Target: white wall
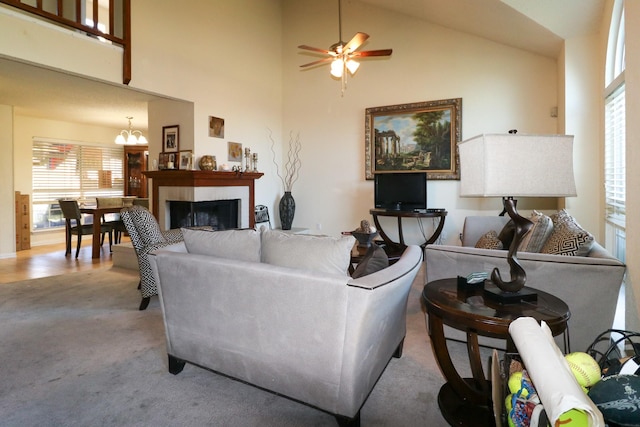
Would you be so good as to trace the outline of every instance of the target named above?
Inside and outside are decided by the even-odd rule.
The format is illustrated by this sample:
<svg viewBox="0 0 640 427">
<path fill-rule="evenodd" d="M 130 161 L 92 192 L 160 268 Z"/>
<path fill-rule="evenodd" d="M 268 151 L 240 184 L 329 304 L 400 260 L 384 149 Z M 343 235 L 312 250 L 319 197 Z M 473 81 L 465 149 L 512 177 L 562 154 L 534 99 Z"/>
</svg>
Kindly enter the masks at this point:
<svg viewBox="0 0 640 427">
<path fill-rule="evenodd" d="M 604 76 L 603 71 L 603 54 L 600 43 L 600 34 L 571 39 L 565 42 L 565 100 L 566 104 L 565 117 L 565 132 L 574 136 L 574 172 L 577 197 L 566 198 L 566 208 L 586 230 L 590 231 L 598 241 L 604 243 L 604 180 L 603 129 L 602 125 Z M 584 70 L 592 71 L 586 74 Z"/>
<path fill-rule="evenodd" d="M 193 147 L 195 155 L 215 154 L 219 165 L 226 162 L 228 141 L 239 142 L 259 154 L 259 170 L 266 174 L 256 184 L 256 202 L 268 205 L 277 221 L 277 201 L 283 192 L 271 159 L 267 129 L 273 130 L 279 164 L 290 131 L 300 132 L 303 144 L 301 177 L 293 189 L 297 210 L 294 225 L 333 235 L 355 228 L 373 206 L 373 183 L 364 179 L 364 111 L 369 107 L 462 97 L 462 139 L 484 132 L 503 132 L 514 127 L 522 132 L 557 133 L 565 125 L 549 115 L 552 107 L 561 105 L 558 65 L 556 59 L 529 53 L 355 1 L 343 3 L 343 39 L 348 39 L 359 30 L 372 35 L 365 49 L 394 48 L 391 59 L 366 59 L 341 98 L 339 83 L 329 77 L 328 66 L 301 71 L 299 65 L 314 59 L 296 48 L 300 43 L 327 48 L 338 40 L 335 6 L 310 0 L 185 1 L 174 7 L 160 7 L 152 0 L 138 0 L 132 5 L 133 35 L 132 87 L 193 103 L 193 123 L 183 125 L 192 132 L 193 141 L 182 140 L 183 147 Z M 455 244 L 465 216 L 474 213 L 493 214 L 501 210 L 501 200 L 459 199 L 458 181 L 429 181 L 429 206 L 449 209 L 443 241 Z M 175 124 L 170 114 L 150 119 L 150 153 L 159 152 L 161 126 Z M 209 115 L 225 118 L 225 139 L 208 137 Z M 90 59 L 69 65 L 70 71 L 94 75 Z M 26 55 L 0 40 L 0 54 Z M 408 242 L 420 241 L 418 227 L 405 231 Z M 42 55 L 44 63 L 50 63 L 56 54 Z M 571 211 L 581 220 L 583 213 Z M 28 41 L 18 40 L 26 49 Z"/>
<path fill-rule="evenodd" d="M 282 118 L 282 84 L 281 45 L 282 25 L 280 0 L 213 0 L 205 2 L 193 0 L 172 4 L 172 7 L 158 7 L 155 0 L 132 1 L 132 14 L 134 21 L 132 38 L 134 42 L 131 86 L 183 100 L 193 102 L 192 142 L 181 137 L 181 146 L 194 150 L 196 161 L 204 154 L 216 155 L 218 164 L 239 165 L 228 161 L 228 141 L 237 142 L 259 154 L 258 170 L 266 174 L 256 182 L 256 204 L 264 204 L 273 209 L 277 200 L 277 179 L 271 162 L 267 129 L 272 129 L 277 140 L 281 140 Z M 208 135 L 209 115 L 225 119 L 225 138 L 215 138 Z M 161 131 L 161 125 L 177 124 L 165 115 L 158 119 L 149 115 L 150 135 Z M 150 142 L 150 156 L 160 151 L 155 136 Z"/>
<path fill-rule="evenodd" d="M 132 4 L 132 80 L 129 87 L 143 89 L 190 103 L 190 122 L 181 123 L 186 118 L 180 102 L 174 116 L 165 112 L 158 117 L 149 117 L 150 153 L 160 152 L 162 126 L 180 123 L 182 148 L 193 149 L 196 157 L 206 154 L 216 154 L 219 164 L 227 162 L 227 141 L 239 142 L 259 154 L 259 170 L 265 174 L 256 184 L 256 203 L 276 207 L 278 185 L 270 158 L 267 128 L 272 130 L 277 141 L 281 141 L 282 105 L 281 44 L 281 6 L 279 0 L 214 0 L 208 1 L 188 0 L 161 7 L 154 0 L 138 0 Z M 0 55 L 114 83 L 120 83 L 122 78 L 122 62 L 117 60 L 119 49 L 111 47 L 104 49 L 93 40 L 46 25 L 33 24 L 31 19 L 17 19 L 12 8 L 0 7 Z M 0 146 L 6 154 L 14 144 L 23 157 L 32 144 L 20 134 L 12 145 L 5 126 Z M 225 139 L 208 137 L 208 119 L 210 115 L 225 118 Z M 15 233 L 2 226 L 0 236 L 0 254 L 14 251 Z M 14 171 L 3 169 L 0 173 L 11 179 L 14 173 L 21 175 L 27 172 L 22 161 L 16 161 Z M 69 134 L 39 135 L 65 139 L 76 139 L 70 129 Z M 17 180 L 30 194 L 30 178 Z M 13 185 L 10 185 L 10 204 L 13 219 Z M 111 140 L 119 129 L 111 132 Z M 276 147 L 279 156 L 281 147 Z"/>
<path fill-rule="evenodd" d="M 3 224 L 0 228 L 0 258 L 15 256 L 15 243 L 16 239 L 15 218 L 15 201 L 13 169 L 13 161 L 14 153 L 12 141 L 13 139 L 13 107 L 0 104 L 0 146 L 3 154 L 0 158 L 0 179 L 3 183 L 0 186 L 0 216 L 3 220 Z"/>
<path fill-rule="evenodd" d="M 103 43 L 80 32 L 75 31 L 71 32 L 58 26 L 5 5 L 0 5 L 0 54 L 9 57 L 18 58 L 22 61 L 43 65 L 50 68 L 64 70 L 76 74 L 83 74 L 99 79 L 116 83 L 122 83 L 122 49 L 116 46 Z"/>
<path fill-rule="evenodd" d="M 322 232 L 333 235 L 356 228 L 361 219 L 370 219 L 369 209 L 373 207 L 373 182 L 365 180 L 364 152 L 364 124 L 365 108 L 462 97 L 462 139 L 486 132 L 504 132 L 514 128 L 526 133 L 557 133 L 557 119 L 550 117 L 550 109 L 558 105 L 557 60 L 529 53 L 354 1 L 343 3 L 343 40 L 348 41 L 358 30 L 371 36 L 364 49 L 393 48 L 391 59 L 363 60 L 356 76 L 349 80 L 344 97 L 340 97 L 340 83 L 330 78 L 328 65 L 301 72 L 299 66 L 318 58 L 304 53 L 295 46 L 302 44 L 326 48 L 338 40 L 336 9 L 326 3 L 309 0 L 285 0 L 283 62 L 284 84 L 284 132 L 300 132 L 303 144 L 301 177 L 292 190 L 297 208 L 293 226 L 314 228 L 321 223 Z M 449 211 L 443 241 L 455 244 L 465 216 L 480 211 L 496 215 L 501 209 L 501 200 L 460 199 L 458 181 L 430 181 L 428 185 L 429 207 L 445 208 Z M 405 237 L 408 242 L 420 242 L 420 232 L 416 226 L 407 228 Z M 395 218 L 382 225 L 386 232 L 395 228 Z M 431 222 L 426 221 L 425 226 L 430 234 Z"/>
</svg>

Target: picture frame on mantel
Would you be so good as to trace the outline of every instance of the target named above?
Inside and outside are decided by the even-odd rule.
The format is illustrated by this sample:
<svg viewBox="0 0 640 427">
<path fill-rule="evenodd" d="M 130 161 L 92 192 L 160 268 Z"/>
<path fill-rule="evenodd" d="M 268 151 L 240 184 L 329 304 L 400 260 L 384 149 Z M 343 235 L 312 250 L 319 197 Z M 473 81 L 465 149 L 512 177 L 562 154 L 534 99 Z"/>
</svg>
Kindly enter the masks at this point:
<svg viewBox="0 0 640 427">
<path fill-rule="evenodd" d="M 179 170 L 193 170 L 193 158 L 192 151 L 190 150 L 186 150 L 184 151 L 180 151 L 179 154 L 179 159 L 177 165 Z"/>
<path fill-rule="evenodd" d="M 457 143 L 461 141 L 461 122 L 462 98 L 439 100 L 369 108 L 365 109 L 365 176 L 367 180 L 373 179 L 375 173 L 426 172 L 428 180 L 460 180 L 460 163 Z"/>
<path fill-rule="evenodd" d="M 163 126 L 163 152 L 168 153 L 179 153 L 179 125 L 172 125 L 170 126 Z"/>
<path fill-rule="evenodd" d="M 167 153 L 161 152 L 160 154 L 159 152 L 158 165 L 158 170 L 164 170 L 168 169 L 169 157 L 169 153 Z"/>
</svg>

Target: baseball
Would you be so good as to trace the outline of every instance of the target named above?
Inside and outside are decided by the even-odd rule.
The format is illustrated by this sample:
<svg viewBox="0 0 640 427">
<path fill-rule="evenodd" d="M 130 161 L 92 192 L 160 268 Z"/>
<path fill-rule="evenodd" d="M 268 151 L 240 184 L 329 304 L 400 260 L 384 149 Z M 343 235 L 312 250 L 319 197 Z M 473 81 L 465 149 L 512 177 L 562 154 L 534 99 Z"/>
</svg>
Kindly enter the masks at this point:
<svg viewBox="0 0 640 427">
<path fill-rule="evenodd" d="M 601 371 L 597 362 L 588 354 L 584 352 L 574 352 L 566 355 L 565 358 L 571 371 L 579 384 L 583 387 L 591 387 L 601 379 Z"/>
</svg>

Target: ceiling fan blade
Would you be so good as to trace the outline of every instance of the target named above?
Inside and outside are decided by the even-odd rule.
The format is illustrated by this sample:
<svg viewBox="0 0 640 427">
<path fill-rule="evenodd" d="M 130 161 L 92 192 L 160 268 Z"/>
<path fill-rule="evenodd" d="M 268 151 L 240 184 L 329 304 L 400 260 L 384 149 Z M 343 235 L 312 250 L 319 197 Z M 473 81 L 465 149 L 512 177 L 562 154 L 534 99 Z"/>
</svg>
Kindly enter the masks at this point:
<svg viewBox="0 0 640 427">
<path fill-rule="evenodd" d="M 353 52 L 350 56 L 355 57 L 359 57 L 380 56 L 390 56 L 392 53 L 392 49 L 383 49 L 381 50 L 374 50 L 357 52 Z"/>
<path fill-rule="evenodd" d="M 332 61 L 335 59 L 333 57 L 329 57 L 327 58 L 326 58 L 315 61 L 305 64 L 301 65 L 302 68 L 309 67 L 320 64 Z"/>
<path fill-rule="evenodd" d="M 322 49 L 309 46 L 305 45 L 301 45 L 297 47 L 300 49 L 303 49 L 326 54 L 333 54 L 334 52 L 329 51 L 325 49 Z"/>
<path fill-rule="evenodd" d="M 348 51 L 352 52 L 354 51 L 364 43 L 369 37 L 369 34 L 359 32 L 344 46 L 343 51 Z"/>
</svg>

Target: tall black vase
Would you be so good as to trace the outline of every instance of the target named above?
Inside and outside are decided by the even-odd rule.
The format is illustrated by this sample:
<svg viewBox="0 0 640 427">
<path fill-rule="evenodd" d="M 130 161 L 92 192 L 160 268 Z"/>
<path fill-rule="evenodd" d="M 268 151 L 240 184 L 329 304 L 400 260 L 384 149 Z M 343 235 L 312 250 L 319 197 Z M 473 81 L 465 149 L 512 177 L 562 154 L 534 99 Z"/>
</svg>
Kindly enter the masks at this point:
<svg viewBox="0 0 640 427">
<path fill-rule="evenodd" d="M 279 212 L 281 224 L 283 230 L 290 230 L 292 225 L 293 220 L 295 213 L 295 201 L 292 196 L 290 191 L 285 191 L 284 195 L 281 199 L 279 203 Z"/>
</svg>

